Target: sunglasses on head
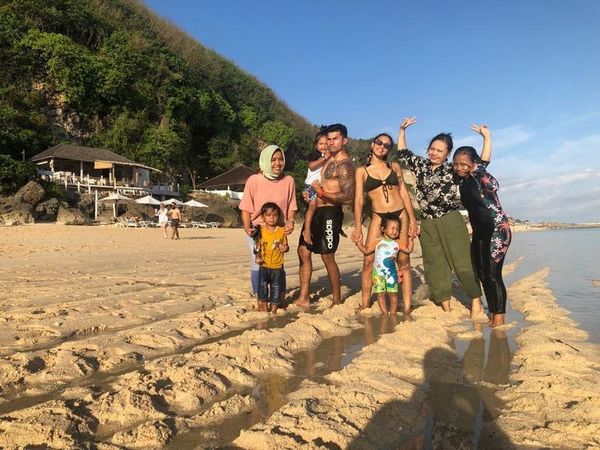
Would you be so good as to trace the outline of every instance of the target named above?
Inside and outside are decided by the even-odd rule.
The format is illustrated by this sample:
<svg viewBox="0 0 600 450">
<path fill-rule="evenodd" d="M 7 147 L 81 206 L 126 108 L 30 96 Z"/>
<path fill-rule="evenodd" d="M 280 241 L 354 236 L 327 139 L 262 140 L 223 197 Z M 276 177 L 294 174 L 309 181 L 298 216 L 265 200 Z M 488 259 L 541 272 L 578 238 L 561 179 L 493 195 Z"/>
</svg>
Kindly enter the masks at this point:
<svg viewBox="0 0 600 450">
<path fill-rule="evenodd" d="M 390 143 L 386 143 L 378 139 L 377 139 L 373 141 L 374 143 L 375 144 L 383 147 L 388 150 L 391 150 L 392 148 L 392 144 Z"/>
</svg>

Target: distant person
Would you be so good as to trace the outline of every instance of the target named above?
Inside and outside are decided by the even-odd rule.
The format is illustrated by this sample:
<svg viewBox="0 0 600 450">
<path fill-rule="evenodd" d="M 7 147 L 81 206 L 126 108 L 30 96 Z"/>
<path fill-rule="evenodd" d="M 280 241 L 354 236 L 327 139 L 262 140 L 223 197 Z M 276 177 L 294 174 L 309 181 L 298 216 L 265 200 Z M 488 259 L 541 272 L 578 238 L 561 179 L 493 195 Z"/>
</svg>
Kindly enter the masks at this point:
<svg viewBox="0 0 600 450">
<path fill-rule="evenodd" d="M 169 220 L 169 212 L 168 210 L 162 202 L 157 213 L 159 227 L 162 228 L 164 238 L 168 238 L 167 229 L 168 224 Z"/>
<path fill-rule="evenodd" d="M 169 212 L 169 216 L 172 230 L 172 234 L 171 239 L 179 239 L 179 234 L 178 229 L 180 224 L 182 220 L 182 214 L 177 204 L 172 204 Z"/>
<path fill-rule="evenodd" d="M 459 211 L 460 207 L 457 182 L 451 165 L 447 160 L 453 146 L 451 134 L 441 133 L 430 140 L 426 158 L 416 155 L 406 148 L 405 133 L 406 129 L 416 122 L 415 117 L 404 119 L 400 127 L 398 141 L 399 161 L 416 175 L 416 195 L 420 208 L 421 216 L 420 241 L 422 249 L 424 271 L 426 280 L 431 292 L 432 300 L 446 311 L 450 311 L 450 301 L 452 293 L 452 272 L 456 274 L 463 288 L 471 299 L 471 319 L 478 319 L 483 313 L 481 302 L 481 290 L 471 262 L 469 235 L 465 222 Z M 484 153 L 482 158 L 487 160 L 490 156 Z"/>
<path fill-rule="evenodd" d="M 257 299 L 258 298 L 258 311 L 269 311 L 274 315 L 283 303 L 286 286 L 286 276 L 284 268 L 284 255 L 289 249 L 285 229 L 280 226 L 282 213 L 278 205 L 272 202 L 268 202 L 261 207 L 261 217 L 264 223 L 260 228 L 260 234 L 258 238 L 258 252 L 256 256 L 256 261 L 259 266 Z"/>
<path fill-rule="evenodd" d="M 354 169 L 350 156 L 345 147 L 348 141 L 346 127 L 341 124 L 334 124 L 327 128 L 328 151 L 331 156 L 323 167 L 320 181 L 315 181 L 312 185 L 317 193 L 317 208 L 310 228 L 313 244 L 308 244 L 303 238 L 306 227 L 305 222 L 298 246 L 300 289 L 300 293 L 296 304 L 305 307 L 309 306 L 309 291 L 312 272 L 312 253 L 320 254 L 327 271 L 332 290 L 333 303 L 338 305 L 341 301 L 341 290 L 339 269 L 335 260 L 335 253 L 338 247 L 343 220 L 342 205 L 351 203 L 354 197 L 355 186 Z"/>
<path fill-rule="evenodd" d="M 499 185 L 496 179 L 486 171 L 490 159 L 484 159 L 483 155 L 491 158 L 491 133 L 486 125 L 472 125 L 472 129 L 483 137 L 482 159 L 473 147 L 467 146 L 460 147 L 454 152 L 453 163 L 454 172 L 461 180 L 459 185 L 462 203 L 469 213 L 469 218 L 472 228 L 471 257 L 477 274 L 482 284 L 491 317 L 491 327 L 504 325 L 507 294 L 502 275 L 503 263 L 511 241 L 511 232 L 509 218 L 502 208 L 497 193 Z"/>
<path fill-rule="evenodd" d="M 354 242 L 365 256 L 374 255 L 374 262 L 372 270 L 372 281 L 369 286 L 377 296 L 379 306 L 383 315 L 397 315 L 399 283 L 405 281 L 401 275 L 399 276 L 396 264 L 399 252 L 409 254 L 413 251 L 414 241 L 413 237 L 408 238 L 408 245 L 405 245 L 401 236 L 401 221 L 397 214 L 386 214 L 381 221 L 381 230 L 382 236 L 369 241 L 364 245 L 360 239 Z M 410 310 L 404 309 L 404 315 L 410 315 Z M 389 309 L 386 302 L 386 293 L 389 298 Z"/>
<path fill-rule="evenodd" d="M 353 243 L 363 242 L 362 221 L 365 192 L 370 201 L 372 212 L 365 242 L 368 243 L 381 236 L 382 217 L 392 214 L 401 220 L 402 225 L 400 238 L 406 247 L 409 242 L 409 237 L 415 238 L 417 234 L 417 226 L 411 200 L 403 179 L 402 169 L 398 163 L 389 161 L 389 156 L 393 147 L 393 140 L 387 133 L 381 133 L 374 138 L 371 144 L 371 149 L 366 164 L 357 168 L 355 174 L 356 189 L 354 203 L 354 216 L 355 228 L 352 234 Z M 411 310 L 412 288 L 412 277 L 410 269 L 410 257 L 408 253 L 400 252 L 398 261 L 403 280 L 402 286 L 403 308 L 404 315 L 409 315 Z M 364 256 L 361 278 L 362 282 L 362 303 L 358 311 L 370 307 L 372 273 L 374 257 L 372 253 Z"/>
<path fill-rule="evenodd" d="M 304 240 L 307 244 L 312 245 L 312 239 L 310 229 L 317 205 L 317 193 L 312 186 L 312 182 L 320 181 L 322 168 L 331 156 L 328 151 L 327 146 L 327 134 L 323 129 L 316 134 L 314 141 L 314 148 L 309 157 L 307 174 L 304 187 L 304 194 L 305 198 L 308 203 L 308 207 L 305 215 L 303 233 Z"/>
<path fill-rule="evenodd" d="M 262 150 L 259 158 L 260 173 L 250 176 L 245 185 L 243 196 L 239 206 L 241 212 L 243 224 L 250 256 L 250 270 L 251 288 L 250 295 L 255 297 L 258 289 L 258 282 L 259 266 L 256 262 L 254 250 L 254 237 L 256 226 L 264 224 L 261 214 L 261 207 L 268 202 L 276 203 L 282 211 L 281 221 L 287 236 L 294 231 L 294 219 L 297 209 L 295 183 L 292 177 L 283 173 L 285 165 L 285 158 L 283 150 L 275 145 L 269 145 Z"/>
</svg>

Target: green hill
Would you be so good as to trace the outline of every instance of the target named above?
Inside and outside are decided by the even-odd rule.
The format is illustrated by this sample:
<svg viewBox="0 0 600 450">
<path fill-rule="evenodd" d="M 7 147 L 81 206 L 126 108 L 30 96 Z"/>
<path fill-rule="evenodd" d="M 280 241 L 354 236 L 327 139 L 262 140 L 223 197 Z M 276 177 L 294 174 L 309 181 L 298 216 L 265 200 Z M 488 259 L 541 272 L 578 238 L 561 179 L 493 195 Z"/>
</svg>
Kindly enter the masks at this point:
<svg viewBox="0 0 600 450">
<path fill-rule="evenodd" d="M 259 150 L 265 143 L 277 143 L 285 148 L 290 167 L 310 149 L 315 128 L 286 105 L 263 83 L 197 42 L 176 27 L 155 15 L 139 2 L 130 0 L 1 0 L 0 6 L 0 153 L 20 159 L 23 149 L 28 158 L 57 143 L 65 142 L 104 147 L 133 160 L 161 169 L 168 178 L 192 185 L 241 163 L 255 167 Z"/>
</svg>

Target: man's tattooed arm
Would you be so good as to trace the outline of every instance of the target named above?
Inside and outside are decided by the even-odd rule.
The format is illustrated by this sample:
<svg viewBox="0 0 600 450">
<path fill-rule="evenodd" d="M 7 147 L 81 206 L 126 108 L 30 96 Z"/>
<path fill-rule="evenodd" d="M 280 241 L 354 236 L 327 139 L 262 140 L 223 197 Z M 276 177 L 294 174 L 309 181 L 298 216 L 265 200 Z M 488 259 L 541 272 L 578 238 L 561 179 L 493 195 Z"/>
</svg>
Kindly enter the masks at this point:
<svg viewBox="0 0 600 450">
<path fill-rule="evenodd" d="M 338 163 L 336 168 L 339 187 L 339 191 L 335 195 L 335 203 L 340 204 L 349 204 L 353 202 L 355 190 L 355 173 L 353 164 L 348 158 Z"/>
</svg>

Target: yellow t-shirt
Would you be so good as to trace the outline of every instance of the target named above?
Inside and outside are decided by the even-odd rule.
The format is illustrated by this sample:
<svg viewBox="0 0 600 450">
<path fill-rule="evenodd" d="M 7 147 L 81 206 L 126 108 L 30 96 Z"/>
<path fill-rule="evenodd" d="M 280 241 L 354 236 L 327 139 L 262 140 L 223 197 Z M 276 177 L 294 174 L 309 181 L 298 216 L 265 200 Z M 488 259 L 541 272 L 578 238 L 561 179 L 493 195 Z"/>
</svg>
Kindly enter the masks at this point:
<svg viewBox="0 0 600 450">
<path fill-rule="evenodd" d="M 282 268 L 284 261 L 284 253 L 279 250 L 277 244 L 287 244 L 287 238 L 282 227 L 277 227 L 273 232 L 269 232 L 265 225 L 261 226 L 260 247 L 261 254 L 263 261 L 263 266 L 272 269 Z"/>
</svg>

